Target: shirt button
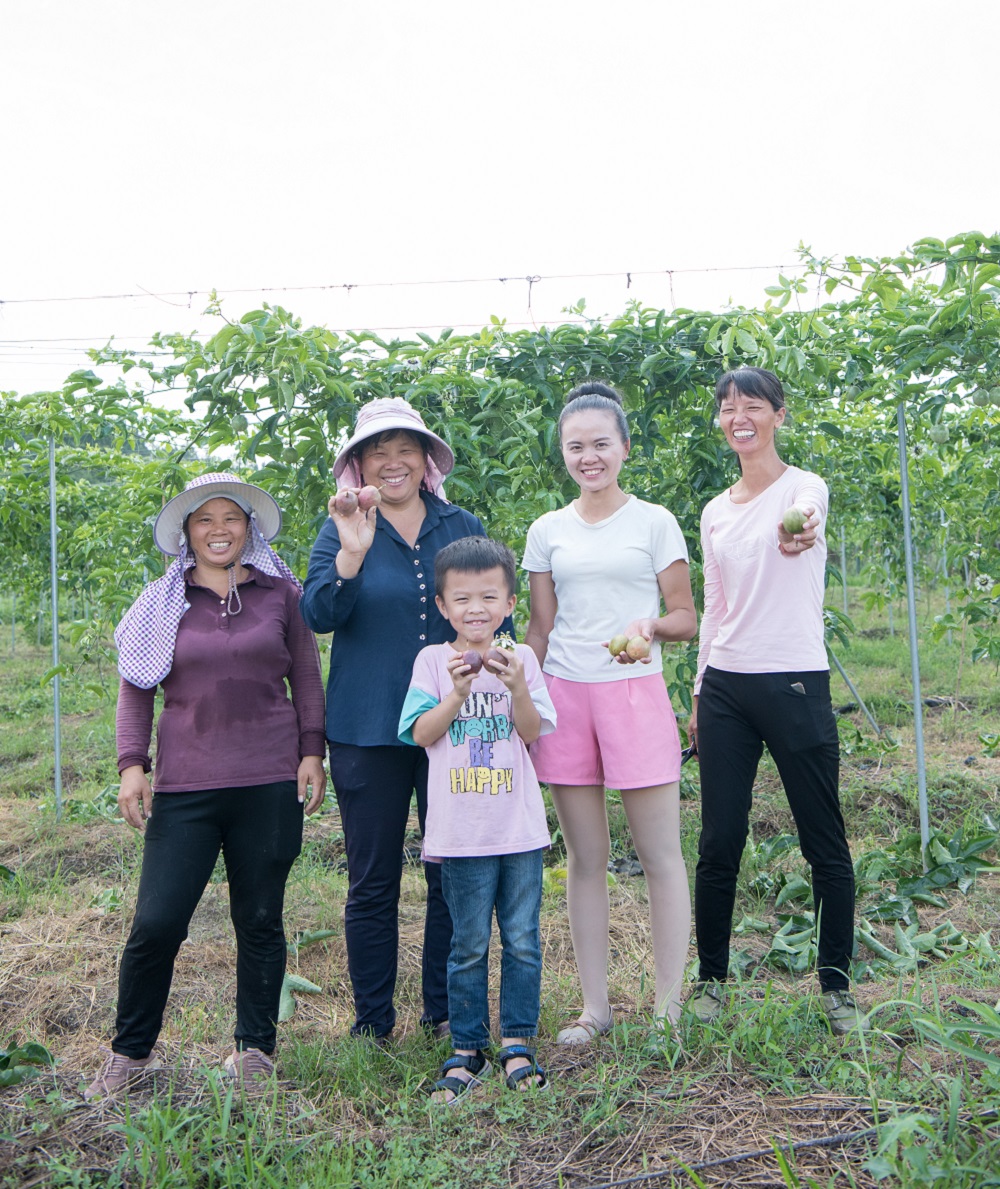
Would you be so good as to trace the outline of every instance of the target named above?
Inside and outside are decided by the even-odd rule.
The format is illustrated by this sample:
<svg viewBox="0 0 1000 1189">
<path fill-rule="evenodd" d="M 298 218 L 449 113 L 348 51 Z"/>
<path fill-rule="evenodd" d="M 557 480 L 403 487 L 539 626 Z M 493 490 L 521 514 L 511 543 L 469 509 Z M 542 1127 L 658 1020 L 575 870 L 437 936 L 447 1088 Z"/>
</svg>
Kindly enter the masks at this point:
<svg viewBox="0 0 1000 1189">
<path fill-rule="evenodd" d="M 224 619 L 227 615 L 227 611 L 226 613 L 225 611 L 221 613 L 221 614 Z"/>
<path fill-rule="evenodd" d="M 420 599 L 421 602 L 424 603 L 426 602 L 426 596 L 421 596 Z"/>
<path fill-rule="evenodd" d="M 418 544 L 417 543 L 414 547 L 416 551 L 419 551 L 420 549 L 420 545 Z"/>
<path fill-rule="evenodd" d="M 423 620 L 427 619 L 426 618 L 426 614 L 421 614 L 420 618 Z"/>
<path fill-rule="evenodd" d="M 425 640 L 426 638 L 427 637 L 423 634 L 421 634 L 419 638 L 421 639 L 419 640 Z"/>
<path fill-rule="evenodd" d="M 420 564 L 420 559 L 415 558 L 414 561 L 415 566 Z"/>
<path fill-rule="evenodd" d="M 425 584 L 421 583 L 420 585 L 420 589 L 423 590 L 425 589 Z"/>
<path fill-rule="evenodd" d="M 225 600 L 224 599 L 220 599 L 219 601 L 220 605 L 224 605 L 225 604 Z"/>
</svg>

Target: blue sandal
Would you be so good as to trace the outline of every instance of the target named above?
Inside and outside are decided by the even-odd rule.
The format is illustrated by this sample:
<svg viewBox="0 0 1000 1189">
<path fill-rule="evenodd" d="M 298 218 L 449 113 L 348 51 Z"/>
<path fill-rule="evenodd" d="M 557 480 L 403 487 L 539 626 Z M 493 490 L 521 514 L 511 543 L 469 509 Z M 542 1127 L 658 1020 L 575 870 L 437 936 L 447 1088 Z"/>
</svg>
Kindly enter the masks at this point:
<svg viewBox="0 0 1000 1189">
<path fill-rule="evenodd" d="M 431 1094 L 442 1091 L 449 1092 L 455 1096 L 436 1105 L 450 1106 L 460 1101 L 462 1097 L 480 1085 L 491 1069 L 489 1061 L 480 1049 L 473 1055 L 456 1053 L 444 1061 L 441 1067 L 441 1076 L 434 1084 L 431 1090 Z M 471 1076 L 468 1080 L 448 1075 L 450 1070 L 466 1069 Z"/>
<path fill-rule="evenodd" d="M 501 1048 L 495 1056 L 504 1070 L 506 1087 L 513 1090 L 525 1090 L 529 1089 L 540 1090 L 547 1088 L 549 1084 L 545 1071 L 536 1061 L 536 1050 L 526 1045 L 511 1045 Z M 505 1067 L 507 1061 L 516 1057 L 527 1058 L 530 1063 L 507 1074 Z M 529 1077 L 539 1077 L 539 1081 L 523 1088 L 520 1084 Z"/>
</svg>

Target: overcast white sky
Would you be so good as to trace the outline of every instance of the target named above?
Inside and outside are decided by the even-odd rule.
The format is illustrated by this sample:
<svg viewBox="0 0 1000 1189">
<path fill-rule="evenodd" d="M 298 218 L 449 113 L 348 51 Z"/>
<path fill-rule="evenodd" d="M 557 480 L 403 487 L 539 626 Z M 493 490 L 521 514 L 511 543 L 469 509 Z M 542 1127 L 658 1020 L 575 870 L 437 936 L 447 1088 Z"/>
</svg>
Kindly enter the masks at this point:
<svg viewBox="0 0 1000 1189">
<path fill-rule="evenodd" d="M 517 323 L 561 321 L 560 309 L 584 297 L 590 312 L 615 315 L 632 295 L 652 305 L 714 307 L 759 301 L 774 271 L 680 271 L 794 264 L 800 240 L 822 254 L 891 255 L 918 237 L 1000 227 L 996 81 L 987 54 L 1000 32 L 1000 6 L 990 0 L 685 1 L 480 0 L 240 0 L 0 0 L 0 163 L 0 390 L 30 391 L 57 386 L 72 368 L 87 365 L 81 351 L 112 336 L 137 347 L 155 330 L 204 329 L 205 295 L 108 301 L 23 301 L 108 294 L 509 277 L 506 283 L 358 288 L 268 295 L 306 318 L 335 328 L 481 325 L 492 313 Z M 230 293 L 223 304 L 231 318 L 260 303 L 257 293 Z M 528 289 L 523 277 L 613 272 L 611 279 L 542 280 Z"/>
</svg>

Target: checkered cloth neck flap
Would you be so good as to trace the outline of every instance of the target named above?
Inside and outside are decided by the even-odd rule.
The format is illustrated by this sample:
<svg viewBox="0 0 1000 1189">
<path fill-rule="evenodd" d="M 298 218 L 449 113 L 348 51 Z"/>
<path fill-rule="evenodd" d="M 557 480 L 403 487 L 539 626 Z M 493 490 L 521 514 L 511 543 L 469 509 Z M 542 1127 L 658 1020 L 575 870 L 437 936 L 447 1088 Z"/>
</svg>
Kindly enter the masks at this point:
<svg viewBox="0 0 1000 1189">
<path fill-rule="evenodd" d="M 118 670 L 122 677 L 140 689 L 155 688 L 171 671 L 177 631 L 182 617 L 188 608 L 184 574 L 196 562 L 182 533 L 179 557 L 171 564 L 165 575 L 147 586 L 125 614 L 113 634 L 119 651 Z M 241 556 L 241 562 L 269 575 L 290 579 L 301 592 L 302 584 L 266 541 L 257 526 L 255 517 L 251 515 L 248 539 Z"/>
</svg>

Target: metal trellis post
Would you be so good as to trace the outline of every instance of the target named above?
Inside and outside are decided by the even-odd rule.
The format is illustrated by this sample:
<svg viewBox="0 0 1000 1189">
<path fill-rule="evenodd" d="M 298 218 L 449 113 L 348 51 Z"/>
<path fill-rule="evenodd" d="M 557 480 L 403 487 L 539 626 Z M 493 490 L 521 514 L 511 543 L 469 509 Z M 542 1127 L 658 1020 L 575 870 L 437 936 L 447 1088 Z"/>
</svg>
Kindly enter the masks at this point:
<svg viewBox="0 0 1000 1189">
<path fill-rule="evenodd" d="M 905 405 L 901 401 L 897 407 L 898 442 L 901 476 L 901 487 L 910 653 L 911 663 L 920 827 L 921 845 L 925 870 L 927 870 L 927 848 L 929 844 L 929 827 L 923 728 L 923 705 L 921 693 L 917 631 L 913 546 L 911 531 L 911 514 L 909 492 Z"/>
<path fill-rule="evenodd" d="M 53 677 L 54 749 L 54 785 L 56 812 L 56 820 L 60 822 L 62 813 L 61 742 L 59 651 L 57 536 L 55 448 L 54 436 L 50 435 L 49 440 L 50 552 L 51 613 L 52 635 L 52 651 L 53 667 L 57 670 Z"/>
</svg>

